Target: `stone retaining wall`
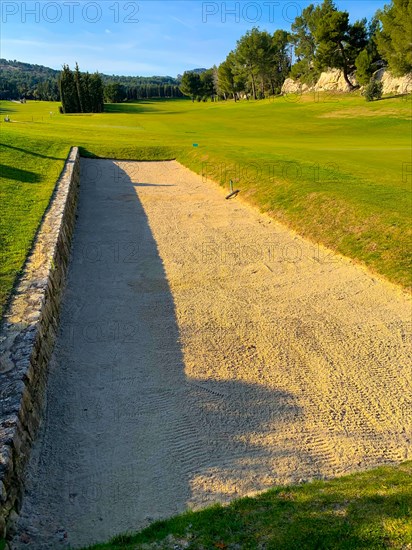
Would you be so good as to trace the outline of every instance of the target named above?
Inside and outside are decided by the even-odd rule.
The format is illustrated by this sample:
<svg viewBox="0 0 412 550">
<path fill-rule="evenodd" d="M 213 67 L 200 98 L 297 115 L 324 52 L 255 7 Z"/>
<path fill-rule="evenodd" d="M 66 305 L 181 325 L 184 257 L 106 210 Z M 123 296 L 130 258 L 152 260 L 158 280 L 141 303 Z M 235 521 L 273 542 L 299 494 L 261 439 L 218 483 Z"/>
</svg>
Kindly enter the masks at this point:
<svg viewBox="0 0 412 550">
<path fill-rule="evenodd" d="M 32 443 L 40 423 L 43 398 L 46 386 L 48 362 L 53 348 L 58 324 L 60 302 L 69 260 L 71 239 L 74 227 L 80 176 L 80 164 L 78 148 L 72 148 L 58 182 L 49 207 L 42 222 L 31 253 L 27 261 L 22 278 L 18 284 L 0 330 L 0 539 L 11 533 L 13 522 L 20 508 L 23 490 L 24 471 L 29 457 Z"/>
</svg>

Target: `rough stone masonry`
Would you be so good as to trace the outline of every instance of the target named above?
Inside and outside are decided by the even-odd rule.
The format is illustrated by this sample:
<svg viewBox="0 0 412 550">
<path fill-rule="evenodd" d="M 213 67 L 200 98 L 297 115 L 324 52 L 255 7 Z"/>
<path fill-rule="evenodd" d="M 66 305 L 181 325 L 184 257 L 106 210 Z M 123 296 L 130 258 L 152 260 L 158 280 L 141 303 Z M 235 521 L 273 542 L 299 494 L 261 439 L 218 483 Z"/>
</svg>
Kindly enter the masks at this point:
<svg viewBox="0 0 412 550">
<path fill-rule="evenodd" d="M 15 521 L 21 505 L 24 471 L 40 421 L 43 397 L 46 385 L 48 361 L 52 351 L 58 323 L 60 301 L 69 259 L 71 238 L 74 226 L 80 176 L 79 150 L 75 146 L 70 152 L 50 203 L 42 222 L 22 276 L 16 288 L 0 329 L 0 539 L 12 534 Z"/>
</svg>

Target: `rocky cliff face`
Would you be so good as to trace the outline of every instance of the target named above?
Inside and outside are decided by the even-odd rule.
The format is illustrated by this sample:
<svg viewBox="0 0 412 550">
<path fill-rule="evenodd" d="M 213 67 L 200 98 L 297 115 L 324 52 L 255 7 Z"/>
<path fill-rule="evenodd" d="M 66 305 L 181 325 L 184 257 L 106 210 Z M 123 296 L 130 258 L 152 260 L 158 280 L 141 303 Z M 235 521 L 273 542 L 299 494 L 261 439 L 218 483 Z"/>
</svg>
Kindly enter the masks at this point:
<svg viewBox="0 0 412 550">
<path fill-rule="evenodd" d="M 381 81 L 383 85 L 383 94 L 395 93 L 396 94 L 403 94 L 412 93 L 412 74 L 408 74 L 402 77 L 396 77 L 392 76 L 389 72 L 384 69 L 380 69 L 374 73 L 374 78 Z"/>
<path fill-rule="evenodd" d="M 290 78 L 286 79 L 282 87 L 282 94 L 303 93 L 307 91 L 325 91 L 348 92 L 349 88 L 343 77 L 343 72 L 338 69 L 333 69 L 329 71 L 321 73 L 318 82 L 313 86 L 309 86 L 301 83 Z M 383 82 L 383 93 L 386 94 L 392 93 L 399 94 L 412 93 L 412 73 L 401 77 L 394 77 L 386 69 L 380 69 L 374 73 L 374 78 Z M 357 85 L 356 75 L 352 74 L 349 78 L 353 84 Z"/>
<path fill-rule="evenodd" d="M 314 87 L 314 91 L 328 91 L 347 92 L 351 90 L 344 79 L 343 71 L 337 69 L 333 69 L 327 72 L 322 72 L 318 81 Z M 354 75 L 350 75 L 349 78 L 353 85 L 357 85 L 358 83 Z"/>
</svg>

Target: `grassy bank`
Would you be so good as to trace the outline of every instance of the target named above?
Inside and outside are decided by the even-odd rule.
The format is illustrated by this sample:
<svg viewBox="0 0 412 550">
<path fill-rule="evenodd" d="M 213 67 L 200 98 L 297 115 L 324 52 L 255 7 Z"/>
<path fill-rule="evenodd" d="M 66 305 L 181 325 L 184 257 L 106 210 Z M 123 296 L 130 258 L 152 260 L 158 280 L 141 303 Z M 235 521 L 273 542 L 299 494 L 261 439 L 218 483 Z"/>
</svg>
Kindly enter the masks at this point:
<svg viewBox="0 0 412 550">
<path fill-rule="evenodd" d="M 0 254 L 3 259 L 0 276 L 0 300 L 2 305 L 22 264 L 51 193 L 56 176 L 71 145 L 79 145 L 84 156 L 153 160 L 176 158 L 191 169 L 225 185 L 232 179 L 248 200 L 305 235 L 359 261 L 395 283 L 410 287 L 412 282 L 412 261 L 408 252 L 411 242 L 410 214 L 412 205 L 411 180 L 410 98 L 391 98 L 367 104 L 363 98 L 344 95 L 310 94 L 301 98 L 279 98 L 259 102 L 195 103 L 186 100 L 141 102 L 132 104 L 108 105 L 105 113 L 90 115 L 59 115 L 57 103 L 33 102 L 22 104 L 0 101 L 2 113 L 10 115 L 11 123 L 0 122 L 2 146 L 1 186 L 3 214 L 0 230 Z"/>
<path fill-rule="evenodd" d="M 68 144 L 63 142 L 54 142 L 47 138 L 39 139 L 19 134 L 11 135 L 7 132 L 3 132 L 4 126 L 2 132 L 0 175 L 1 179 L 0 192 L 1 215 L 0 222 L 0 307 L 5 304 L 11 289 L 23 265 L 28 252 L 31 247 L 36 230 L 48 205 L 57 179 L 62 169 L 69 150 Z"/>
<path fill-rule="evenodd" d="M 93 550 L 108 550 L 149 548 L 228 549 L 254 550 L 260 548 L 268 550 L 357 549 L 408 549 L 412 547 L 412 461 L 396 467 L 383 467 L 367 472 L 355 474 L 330 481 L 316 481 L 296 486 L 275 488 L 254 498 L 242 498 L 225 507 L 216 506 L 197 512 L 190 512 L 165 521 L 159 521 L 138 534 L 118 536 L 108 543 L 92 546 Z"/>
</svg>

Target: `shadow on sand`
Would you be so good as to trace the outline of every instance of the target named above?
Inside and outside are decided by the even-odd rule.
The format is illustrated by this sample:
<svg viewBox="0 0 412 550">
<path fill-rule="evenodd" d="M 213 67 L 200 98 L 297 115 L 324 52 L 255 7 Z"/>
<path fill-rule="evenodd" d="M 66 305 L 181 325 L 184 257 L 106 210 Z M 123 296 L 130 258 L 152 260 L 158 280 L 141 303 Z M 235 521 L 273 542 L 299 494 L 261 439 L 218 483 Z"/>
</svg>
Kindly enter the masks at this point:
<svg viewBox="0 0 412 550">
<path fill-rule="evenodd" d="M 112 161 L 83 159 L 78 215 L 67 287 L 62 307 L 60 331 L 51 364 L 44 423 L 31 460 L 19 532 L 27 532 L 34 550 L 67 532 L 67 541 L 75 547 L 106 540 L 119 533 L 142 528 L 152 521 L 184 511 L 190 502 L 205 503 L 226 501 L 245 492 L 267 488 L 267 475 L 275 475 L 277 459 L 310 460 L 310 456 L 295 458 L 293 445 L 276 449 L 265 444 L 265 438 L 279 427 L 303 414 L 292 395 L 280 390 L 238 381 L 193 380 L 187 377 L 174 301 L 162 260 L 145 211 L 139 198 L 139 188 L 150 186 L 154 192 L 168 182 L 156 184 L 132 182 L 129 176 Z"/>
</svg>

